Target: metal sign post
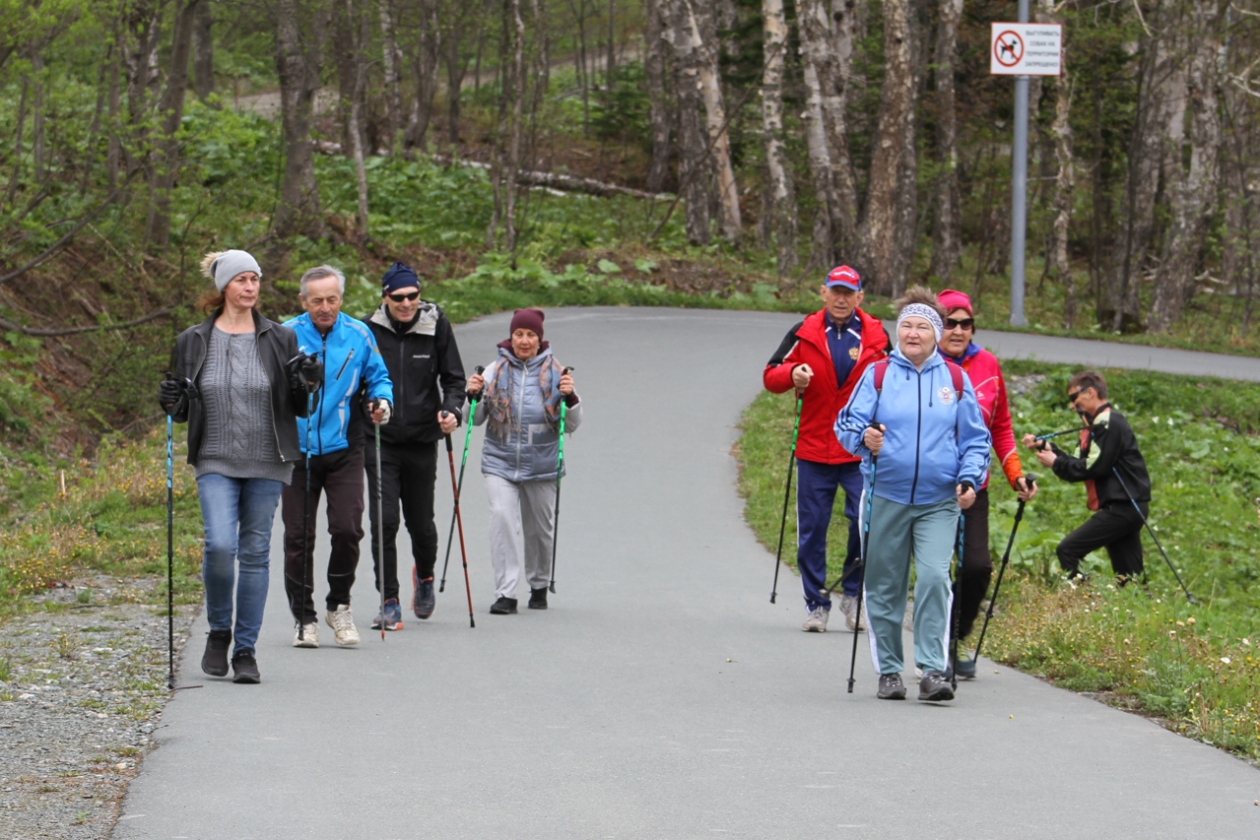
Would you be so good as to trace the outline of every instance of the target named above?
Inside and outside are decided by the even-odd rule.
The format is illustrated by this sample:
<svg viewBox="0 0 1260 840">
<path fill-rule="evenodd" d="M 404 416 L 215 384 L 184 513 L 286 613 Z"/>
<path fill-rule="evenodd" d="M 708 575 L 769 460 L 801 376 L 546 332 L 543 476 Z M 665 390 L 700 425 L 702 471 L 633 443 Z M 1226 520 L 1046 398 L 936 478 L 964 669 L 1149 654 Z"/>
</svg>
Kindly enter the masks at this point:
<svg viewBox="0 0 1260 840">
<path fill-rule="evenodd" d="M 1014 133 L 1012 149 L 1012 193 L 1010 261 L 1011 278 L 1010 291 L 1010 324 L 1017 327 L 1028 324 L 1024 313 L 1027 204 L 1027 143 L 1029 96 L 1029 77 L 1033 75 L 1059 75 L 1061 71 L 1061 24 L 1029 24 L 1029 0 L 1018 0 L 1018 23 L 991 23 L 991 75 L 1014 75 Z"/>
</svg>

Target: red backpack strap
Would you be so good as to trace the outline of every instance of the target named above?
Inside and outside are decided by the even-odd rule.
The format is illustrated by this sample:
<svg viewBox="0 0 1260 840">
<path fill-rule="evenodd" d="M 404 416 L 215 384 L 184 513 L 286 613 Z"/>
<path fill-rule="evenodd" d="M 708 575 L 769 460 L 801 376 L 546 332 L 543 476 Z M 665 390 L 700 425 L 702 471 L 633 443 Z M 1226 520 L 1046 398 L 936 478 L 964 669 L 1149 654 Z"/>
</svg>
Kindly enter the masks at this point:
<svg viewBox="0 0 1260 840">
<path fill-rule="evenodd" d="M 951 375 L 951 381 L 957 398 L 960 402 L 964 394 L 963 371 L 960 365 L 946 358 L 946 363 Z"/>
<path fill-rule="evenodd" d="M 874 363 L 874 385 L 878 395 L 882 390 L 884 380 L 889 364 L 889 360 L 885 359 Z"/>
</svg>

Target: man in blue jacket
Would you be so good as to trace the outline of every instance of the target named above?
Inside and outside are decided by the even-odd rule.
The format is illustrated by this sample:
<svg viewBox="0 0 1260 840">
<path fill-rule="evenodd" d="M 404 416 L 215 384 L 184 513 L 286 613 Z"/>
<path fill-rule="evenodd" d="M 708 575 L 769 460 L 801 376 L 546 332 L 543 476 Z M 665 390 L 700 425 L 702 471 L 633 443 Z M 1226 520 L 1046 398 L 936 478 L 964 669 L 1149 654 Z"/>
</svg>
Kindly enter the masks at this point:
<svg viewBox="0 0 1260 840">
<path fill-rule="evenodd" d="M 914 623 L 914 662 L 923 672 L 918 699 L 928 701 L 953 700 L 952 684 L 946 678 L 951 608 L 950 560 L 956 541 L 961 510 L 970 507 L 989 466 L 990 436 L 971 384 L 961 369 L 945 361 L 937 350 L 943 328 L 943 314 L 930 290 L 915 286 L 898 302 L 897 347 L 888 361 L 874 363 L 864 374 L 834 426 L 840 444 L 861 458 L 869 502 L 862 516 L 869 517 L 864 582 L 873 660 L 880 676 L 878 698 L 904 700 L 902 630 L 912 556 L 916 564 Z"/>
<path fill-rule="evenodd" d="M 361 423 L 355 424 L 354 412 L 361 410 L 359 393 L 365 387 L 373 423 L 386 424 L 394 403 L 392 385 L 372 333 L 365 324 L 340 312 L 345 286 L 345 277 L 338 269 L 325 265 L 308 270 L 300 280 L 300 298 L 307 313 L 284 324 L 296 332 L 300 352 L 319 356 L 327 375 L 307 418 L 297 421 L 301 450 L 309 454 L 310 496 L 303 502 L 307 480 L 305 459 L 296 465 L 292 482 L 282 491 L 282 516 L 285 528 L 285 585 L 290 607 L 298 626 L 293 646 L 318 648 L 318 621 L 313 599 L 313 563 L 316 513 L 321 492 L 326 492 L 331 549 L 327 575 L 326 619 L 339 645 L 354 645 L 360 641 L 350 608 L 350 594 L 359 558 L 364 502 L 364 453 Z"/>
</svg>

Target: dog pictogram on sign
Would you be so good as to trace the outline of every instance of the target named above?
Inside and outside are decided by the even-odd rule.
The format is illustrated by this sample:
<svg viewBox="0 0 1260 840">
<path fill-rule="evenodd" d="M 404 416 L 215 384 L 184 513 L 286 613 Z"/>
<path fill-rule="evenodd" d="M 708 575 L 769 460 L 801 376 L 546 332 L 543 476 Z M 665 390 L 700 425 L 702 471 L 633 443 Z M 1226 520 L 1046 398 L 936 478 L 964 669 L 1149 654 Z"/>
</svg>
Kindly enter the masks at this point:
<svg viewBox="0 0 1260 840">
<path fill-rule="evenodd" d="M 1025 49 L 1023 40 L 1018 33 L 1008 30 L 999 34 L 994 40 L 994 52 L 996 60 L 1005 67 L 1015 67 L 1023 58 Z"/>
</svg>

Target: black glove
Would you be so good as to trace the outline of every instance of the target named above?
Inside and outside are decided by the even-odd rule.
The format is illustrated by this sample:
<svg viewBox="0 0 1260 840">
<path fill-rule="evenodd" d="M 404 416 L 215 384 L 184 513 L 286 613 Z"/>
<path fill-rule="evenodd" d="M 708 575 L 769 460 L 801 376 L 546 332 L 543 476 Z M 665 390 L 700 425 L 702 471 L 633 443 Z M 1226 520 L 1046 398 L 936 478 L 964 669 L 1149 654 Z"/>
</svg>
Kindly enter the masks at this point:
<svg viewBox="0 0 1260 840">
<path fill-rule="evenodd" d="M 181 415 L 186 411 L 189 393 L 185 382 L 174 378 L 169 378 L 162 381 L 159 386 L 159 402 L 161 407 L 166 414 L 172 416 Z"/>
<path fill-rule="evenodd" d="M 314 394 L 322 386 L 324 369 L 317 355 L 306 355 L 300 354 L 286 363 L 286 369 L 291 390 L 304 390 Z"/>
<path fill-rule="evenodd" d="M 960 486 L 961 486 L 964 493 L 971 490 L 974 490 L 975 488 L 974 484 L 969 480 L 964 479 L 960 482 Z"/>
</svg>

